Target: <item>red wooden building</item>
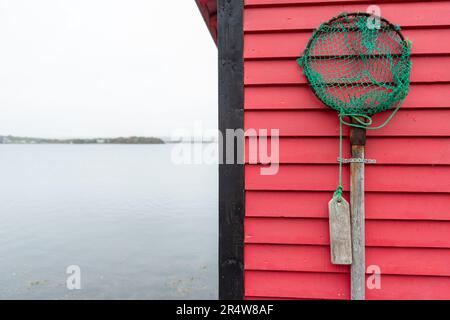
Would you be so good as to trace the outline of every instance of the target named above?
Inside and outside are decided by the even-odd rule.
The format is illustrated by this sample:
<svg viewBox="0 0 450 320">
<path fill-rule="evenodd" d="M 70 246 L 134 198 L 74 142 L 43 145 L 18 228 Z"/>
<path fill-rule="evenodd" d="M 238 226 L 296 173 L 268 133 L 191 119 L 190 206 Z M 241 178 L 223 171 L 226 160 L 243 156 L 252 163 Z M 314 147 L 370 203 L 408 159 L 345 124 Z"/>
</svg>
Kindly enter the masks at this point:
<svg viewBox="0 0 450 320">
<path fill-rule="evenodd" d="M 337 184 L 338 117 L 315 97 L 295 60 L 302 52 L 315 27 L 342 12 L 366 11 L 368 5 L 378 5 L 384 18 L 401 26 L 403 34 L 412 41 L 412 68 L 410 92 L 399 112 L 385 128 L 368 133 L 367 158 L 376 159 L 378 164 L 366 166 L 366 265 L 378 265 L 381 269 L 381 289 L 366 290 L 366 299 L 450 299 L 450 41 L 450 1 L 352 0 L 236 0 L 230 1 L 196 0 L 219 50 L 219 129 L 231 128 L 280 129 L 280 169 L 277 175 L 260 176 L 259 165 L 221 165 L 219 170 L 220 232 L 219 243 L 220 298 L 345 299 L 350 297 L 349 267 L 330 264 L 327 203 Z M 348 168 L 344 168 L 344 189 L 348 190 Z M 373 119 L 379 122 L 387 116 L 379 114 Z M 348 143 L 344 156 L 349 157 Z"/>
</svg>

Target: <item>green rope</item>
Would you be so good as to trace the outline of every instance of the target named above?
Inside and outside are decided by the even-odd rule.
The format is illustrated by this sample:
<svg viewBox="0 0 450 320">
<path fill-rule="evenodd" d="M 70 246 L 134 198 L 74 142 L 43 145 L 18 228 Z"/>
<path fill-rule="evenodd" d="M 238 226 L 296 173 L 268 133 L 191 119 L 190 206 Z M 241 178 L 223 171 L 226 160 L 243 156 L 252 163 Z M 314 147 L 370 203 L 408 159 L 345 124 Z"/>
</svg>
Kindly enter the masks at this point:
<svg viewBox="0 0 450 320">
<path fill-rule="evenodd" d="M 339 122 L 340 130 L 340 134 L 339 139 L 340 137 L 339 144 L 339 171 L 338 186 L 335 192 L 334 193 L 333 197 L 337 198 L 337 200 L 339 203 L 342 199 L 343 188 L 342 181 L 342 161 L 343 153 L 342 149 L 343 141 L 342 127 L 343 123 L 341 120 L 343 118 L 339 117 L 340 121 Z"/>
<path fill-rule="evenodd" d="M 342 177 L 343 143 L 343 124 L 352 127 L 360 128 L 368 130 L 375 130 L 380 129 L 386 126 L 394 116 L 401 106 L 401 104 L 399 104 L 390 115 L 382 124 L 375 127 L 370 127 L 373 123 L 372 117 L 365 114 L 347 113 L 344 112 L 339 114 L 339 167 L 338 186 L 334 193 L 333 197 L 336 197 L 339 203 L 342 199 L 343 190 Z M 342 118 L 349 117 L 358 123 L 347 122 Z M 365 119 L 368 121 L 361 121 L 360 117 Z"/>
</svg>

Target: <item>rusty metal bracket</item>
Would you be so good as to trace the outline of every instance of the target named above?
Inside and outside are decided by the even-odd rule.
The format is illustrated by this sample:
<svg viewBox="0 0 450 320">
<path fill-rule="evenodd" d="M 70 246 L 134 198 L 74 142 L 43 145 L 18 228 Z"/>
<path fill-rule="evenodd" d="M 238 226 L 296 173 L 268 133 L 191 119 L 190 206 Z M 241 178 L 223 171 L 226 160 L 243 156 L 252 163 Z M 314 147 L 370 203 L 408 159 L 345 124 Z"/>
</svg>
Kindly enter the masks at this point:
<svg viewBox="0 0 450 320">
<path fill-rule="evenodd" d="M 374 159 L 356 158 L 351 158 L 349 159 L 342 159 L 342 164 L 343 163 L 360 163 L 371 164 L 375 164 L 376 162 L 376 160 Z M 341 158 L 338 157 L 337 160 L 337 162 L 340 162 L 341 160 Z"/>
</svg>

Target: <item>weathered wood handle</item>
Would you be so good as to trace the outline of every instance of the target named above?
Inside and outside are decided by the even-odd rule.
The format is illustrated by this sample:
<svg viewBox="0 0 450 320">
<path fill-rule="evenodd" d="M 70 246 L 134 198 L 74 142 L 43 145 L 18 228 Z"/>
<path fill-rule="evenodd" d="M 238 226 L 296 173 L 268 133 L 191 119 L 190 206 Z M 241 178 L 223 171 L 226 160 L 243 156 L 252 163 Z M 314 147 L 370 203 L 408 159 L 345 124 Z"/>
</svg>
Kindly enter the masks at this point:
<svg viewBox="0 0 450 320">
<path fill-rule="evenodd" d="M 364 196 L 364 162 L 360 163 L 350 163 L 350 200 L 351 222 L 352 248 L 351 283 L 351 300 L 365 300 L 365 227 Z M 351 154 L 353 158 L 365 158 L 366 129 L 351 127 L 350 132 Z"/>
</svg>

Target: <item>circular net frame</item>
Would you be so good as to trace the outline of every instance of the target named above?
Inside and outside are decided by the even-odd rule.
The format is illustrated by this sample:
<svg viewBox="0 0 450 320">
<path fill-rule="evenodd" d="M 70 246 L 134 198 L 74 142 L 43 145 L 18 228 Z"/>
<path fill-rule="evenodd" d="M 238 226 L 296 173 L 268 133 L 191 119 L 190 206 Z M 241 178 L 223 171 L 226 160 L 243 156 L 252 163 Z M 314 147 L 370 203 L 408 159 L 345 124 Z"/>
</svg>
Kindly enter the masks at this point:
<svg viewBox="0 0 450 320">
<path fill-rule="evenodd" d="M 401 103 L 408 93 L 411 64 L 410 59 L 410 45 L 403 37 L 398 26 L 394 26 L 385 19 L 364 13 L 349 13 L 340 15 L 321 25 L 313 34 L 302 57 L 298 61 L 302 67 L 312 89 L 318 98 L 329 107 L 347 115 L 372 115 L 379 112 L 395 108 Z M 374 19 L 379 19 L 379 25 L 374 24 Z"/>
</svg>

